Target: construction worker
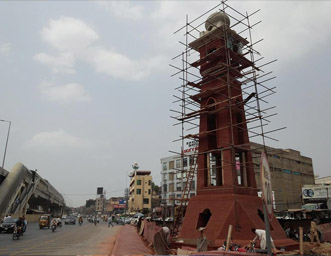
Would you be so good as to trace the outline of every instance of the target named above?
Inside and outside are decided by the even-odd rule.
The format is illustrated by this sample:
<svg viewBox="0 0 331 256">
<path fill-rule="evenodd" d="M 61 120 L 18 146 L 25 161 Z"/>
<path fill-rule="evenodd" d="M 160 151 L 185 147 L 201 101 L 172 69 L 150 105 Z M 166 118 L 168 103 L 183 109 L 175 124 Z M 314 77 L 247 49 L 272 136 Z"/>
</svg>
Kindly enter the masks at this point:
<svg viewBox="0 0 331 256">
<path fill-rule="evenodd" d="M 316 238 L 316 241 L 319 245 L 320 244 L 319 235 L 318 236 L 317 225 L 317 220 L 315 219 L 311 221 L 310 226 L 310 239 L 312 244 Z"/>
</svg>

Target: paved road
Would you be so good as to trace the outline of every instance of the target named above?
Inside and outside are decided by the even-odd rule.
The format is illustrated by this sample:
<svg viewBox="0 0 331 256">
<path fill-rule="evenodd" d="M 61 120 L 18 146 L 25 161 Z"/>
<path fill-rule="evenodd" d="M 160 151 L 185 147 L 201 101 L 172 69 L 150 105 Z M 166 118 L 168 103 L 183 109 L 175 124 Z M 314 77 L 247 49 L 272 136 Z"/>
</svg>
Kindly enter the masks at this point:
<svg viewBox="0 0 331 256">
<path fill-rule="evenodd" d="M 19 240 L 12 240 L 12 234 L 4 233 L 0 234 L 0 255 L 109 255 L 113 247 L 116 237 L 116 235 L 122 226 L 121 225 L 112 227 L 108 227 L 106 223 L 100 223 L 96 225 L 85 222 L 81 226 L 77 225 L 63 225 L 63 227 L 57 229 L 54 233 L 47 229 L 40 230 L 37 223 L 32 223 L 28 224 L 27 230 L 22 238 L 22 235 Z"/>
</svg>

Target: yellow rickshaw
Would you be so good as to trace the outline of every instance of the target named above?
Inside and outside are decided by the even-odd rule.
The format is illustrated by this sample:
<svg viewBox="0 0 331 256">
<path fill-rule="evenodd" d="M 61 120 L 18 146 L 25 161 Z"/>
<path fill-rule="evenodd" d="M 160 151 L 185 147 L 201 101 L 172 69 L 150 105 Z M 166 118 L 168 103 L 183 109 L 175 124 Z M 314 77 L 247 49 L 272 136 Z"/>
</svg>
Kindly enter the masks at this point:
<svg viewBox="0 0 331 256">
<path fill-rule="evenodd" d="M 41 215 L 39 219 L 39 228 L 41 229 L 47 227 L 48 227 L 49 230 L 50 226 L 50 215 Z"/>
</svg>

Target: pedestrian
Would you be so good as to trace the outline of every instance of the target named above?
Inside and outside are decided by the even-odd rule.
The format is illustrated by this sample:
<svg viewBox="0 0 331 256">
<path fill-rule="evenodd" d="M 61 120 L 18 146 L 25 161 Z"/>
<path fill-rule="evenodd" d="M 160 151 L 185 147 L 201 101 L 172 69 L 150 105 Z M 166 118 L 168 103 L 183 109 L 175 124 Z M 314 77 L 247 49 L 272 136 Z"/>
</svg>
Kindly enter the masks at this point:
<svg viewBox="0 0 331 256">
<path fill-rule="evenodd" d="M 252 242 L 256 242 L 254 241 L 258 240 L 260 241 L 260 248 L 265 250 L 267 248 L 266 239 L 266 231 L 261 229 L 257 229 L 253 228 L 251 231 L 256 235 Z M 274 242 L 273 241 L 270 235 L 271 245 L 271 249 L 274 250 L 275 248 Z"/>
<path fill-rule="evenodd" d="M 165 240 L 168 246 L 170 245 L 170 230 L 169 228 L 165 226 L 166 227 L 162 227 L 162 230 L 164 234 L 165 238 Z"/>
<path fill-rule="evenodd" d="M 316 241 L 319 245 L 320 244 L 319 235 L 318 236 L 317 225 L 317 220 L 315 219 L 311 221 L 310 226 L 310 240 L 312 244 L 316 239 Z"/>
<path fill-rule="evenodd" d="M 110 227 L 110 224 L 113 228 L 112 220 L 112 216 L 109 216 L 108 221 L 108 227 Z"/>
</svg>

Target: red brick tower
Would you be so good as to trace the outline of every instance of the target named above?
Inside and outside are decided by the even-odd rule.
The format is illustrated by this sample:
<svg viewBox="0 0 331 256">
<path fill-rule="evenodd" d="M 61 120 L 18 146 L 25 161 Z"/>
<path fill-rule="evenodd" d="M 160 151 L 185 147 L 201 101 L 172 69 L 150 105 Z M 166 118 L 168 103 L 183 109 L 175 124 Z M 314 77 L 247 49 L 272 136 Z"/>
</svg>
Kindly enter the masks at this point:
<svg viewBox="0 0 331 256">
<path fill-rule="evenodd" d="M 205 23 L 206 31 L 200 34 L 199 38 L 189 44 L 192 48 L 200 53 L 200 59 L 191 65 L 195 67 L 200 67 L 201 82 L 189 85 L 199 89 L 199 93 L 190 98 L 200 104 L 199 114 L 200 118 L 198 166 L 197 175 L 197 195 L 189 201 L 181 231 L 179 236 L 187 242 L 195 242 L 198 235 L 197 228 L 206 226 L 205 233 L 206 237 L 216 246 L 221 246 L 226 239 L 229 225 L 233 225 L 232 239 L 237 243 L 247 243 L 254 238 L 251 228 L 257 228 L 264 229 L 262 201 L 257 195 L 257 191 L 248 134 L 244 105 L 255 95 L 250 95 L 244 99 L 239 79 L 243 77 L 242 73 L 256 69 L 254 63 L 247 59 L 242 52 L 242 48 L 249 43 L 248 41 L 229 28 L 230 20 L 228 16 L 222 12 L 211 14 Z M 287 239 L 278 221 L 273 217 L 270 224 L 272 237 L 277 245 L 288 245 L 293 244 L 292 240 Z"/>
</svg>

